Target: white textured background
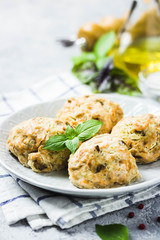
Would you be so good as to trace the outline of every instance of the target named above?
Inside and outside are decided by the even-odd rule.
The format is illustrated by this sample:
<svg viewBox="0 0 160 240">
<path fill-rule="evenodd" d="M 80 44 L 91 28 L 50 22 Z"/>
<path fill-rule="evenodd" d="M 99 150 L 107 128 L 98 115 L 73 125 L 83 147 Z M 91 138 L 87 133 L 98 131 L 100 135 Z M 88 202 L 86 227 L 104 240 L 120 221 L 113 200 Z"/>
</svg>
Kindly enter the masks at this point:
<svg viewBox="0 0 160 240">
<path fill-rule="evenodd" d="M 121 16 L 130 4 L 131 0 L 51 0 L 0 0 L 0 93 L 17 89 L 22 89 L 51 75 L 56 71 L 68 71 L 71 67 L 71 57 L 77 54 L 78 50 L 77 48 L 64 49 L 56 43 L 56 39 L 65 36 L 69 36 L 77 33 L 78 28 L 84 23 L 90 21 L 97 21 L 108 14 L 113 14 L 116 16 Z"/>
</svg>

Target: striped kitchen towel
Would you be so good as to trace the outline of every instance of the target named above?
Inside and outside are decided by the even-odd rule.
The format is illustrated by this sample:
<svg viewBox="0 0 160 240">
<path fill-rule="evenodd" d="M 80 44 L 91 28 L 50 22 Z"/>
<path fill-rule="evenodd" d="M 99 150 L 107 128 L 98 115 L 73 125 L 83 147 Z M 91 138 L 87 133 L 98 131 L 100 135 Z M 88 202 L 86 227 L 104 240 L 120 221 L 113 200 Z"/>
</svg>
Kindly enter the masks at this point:
<svg viewBox="0 0 160 240">
<path fill-rule="evenodd" d="M 22 219 L 26 219 L 33 230 L 36 230 L 46 226 L 51 226 L 56 225 L 63 229 L 71 227 L 88 219 L 95 218 L 109 212 L 124 208 L 133 204 L 136 202 L 160 196 L 160 185 L 148 189 L 139 193 L 110 198 L 96 199 L 91 199 L 68 196 L 47 191 L 31 185 L 24 182 L 12 175 L 12 176 L 0 166 L 0 205 L 3 211 L 6 220 L 9 225 L 13 224 Z M 27 89 L 19 92 L 8 93 L 0 96 L 0 121 L 4 120 L 7 117 L 14 112 L 32 104 L 64 97 L 68 98 L 68 97 L 91 93 L 89 88 L 81 83 L 70 74 L 64 74 L 49 78 L 45 81 Z"/>
</svg>

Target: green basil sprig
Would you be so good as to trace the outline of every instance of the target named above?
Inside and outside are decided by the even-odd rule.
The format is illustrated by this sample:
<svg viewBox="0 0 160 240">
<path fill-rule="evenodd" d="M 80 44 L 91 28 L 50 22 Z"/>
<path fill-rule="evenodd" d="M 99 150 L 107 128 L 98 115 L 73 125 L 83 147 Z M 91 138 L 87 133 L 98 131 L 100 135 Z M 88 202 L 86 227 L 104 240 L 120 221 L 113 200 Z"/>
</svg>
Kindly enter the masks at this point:
<svg viewBox="0 0 160 240">
<path fill-rule="evenodd" d="M 96 225 L 96 232 L 101 239 L 104 240 L 129 240 L 129 236 L 128 229 L 125 225 L 119 224 L 112 224 L 108 225 L 100 226 L 102 225 Z"/>
<path fill-rule="evenodd" d="M 67 148 L 71 151 L 72 154 L 74 154 L 79 145 L 79 141 L 84 141 L 89 139 L 95 135 L 99 130 L 103 124 L 103 123 L 97 120 L 88 120 L 78 125 L 75 130 L 72 127 L 68 126 L 65 132 L 65 134 L 55 135 L 49 138 L 46 142 L 43 148 L 43 149 L 47 149 L 53 151 L 59 151 L 64 149 Z"/>
</svg>

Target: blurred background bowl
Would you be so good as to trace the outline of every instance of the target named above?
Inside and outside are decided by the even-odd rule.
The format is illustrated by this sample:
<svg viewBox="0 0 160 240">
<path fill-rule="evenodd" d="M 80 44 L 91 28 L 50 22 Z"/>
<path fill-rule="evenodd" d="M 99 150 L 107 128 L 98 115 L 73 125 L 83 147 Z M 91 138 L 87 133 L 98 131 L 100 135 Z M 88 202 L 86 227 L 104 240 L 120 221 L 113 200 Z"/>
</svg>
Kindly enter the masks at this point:
<svg viewBox="0 0 160 240">
<path fill-rule="evenodd" d="M 160 101 L 160 65 L 155 64 L 151 65 L 149 65 L 151 66 L 143 70 L 139 73 L 139 85 L 140 89 L 145 97 L 150 97 L 158 101 Z"/>
</svg>

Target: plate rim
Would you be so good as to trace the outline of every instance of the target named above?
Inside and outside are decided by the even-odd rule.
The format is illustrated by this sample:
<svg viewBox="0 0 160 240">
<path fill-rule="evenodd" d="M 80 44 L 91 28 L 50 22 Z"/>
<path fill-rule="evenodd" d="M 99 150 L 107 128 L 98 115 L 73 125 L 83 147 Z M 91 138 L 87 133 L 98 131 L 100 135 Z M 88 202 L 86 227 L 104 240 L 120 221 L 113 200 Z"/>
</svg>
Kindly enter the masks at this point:
<svg viewBox="0 0 160 240">
<path fill-rule="evenodd" d="M 105 197 L 112 195 L 113 196 L 122 195 L 126 195 L 127 193 L 136 192 L 147 189 L 147 188 L 155 186 L 159 184 L 160 182 L 160 176 L 143 182 L 137 182 L 137 184 L 122 186 L 115 188 L 95 189 L 81 189 L 79 188 L 65 190 L 65 188 L 59 187 L 52 187 L 45 183 L 41 183 L 39 184 L 35 179 L 31 179 L 31 180 L 26 176 L 28 175 L 21 175 L 21 173 L 17 173 L 15 169 L 11 169 L 5 162 L 0 160 L 0 165 L 6 169 L 10 173 L 14 175 L 25 182 L 26 182 L 34 186 L 35 186 L 55 192 L 71 195 L 84 197 L 85 196 L 94 197 L 98 198 Z M 45 101 L 31 105 L 30 105 L 15 112 L 8 117 L 0 123 L 0 131 L 4 130 L 3 125 L 18 114 L 27 110 L 31 108 L 37 107 L 42 105 L 49 104 L 62 101 L 63 102 L 67 100 L 67 98 L 61 98 L 57 99 L 54 99 L 49 101 Z M 147 100 L 139 97 L 134 97 L 122 95 L 114 93 L 110 93 L 108 94 L 97 94 L 95 95 L 103 97 L 110 96 L 117 96 L 123 98 L 134 98 L 134 100 L 139 101 L 139 100 L 143 101 Z M 159 106 L 156 102 L 149 99 L 150 104 L 155 104 L 155 108 Z M 18 164 L 22 164 L 18 161 L 17 162 Z M 0 155 L 1 157 L 1 153 L 0 151 Z M 100 196 L 96 195 L 99 194 Z M 1 145 L 0 148 L 1 150 Z M 27 167 L 26 170 L 28 169 Z"/>
</svg>

